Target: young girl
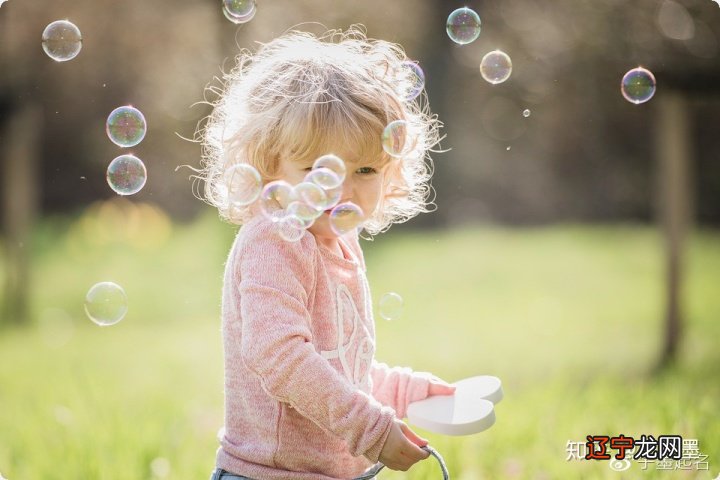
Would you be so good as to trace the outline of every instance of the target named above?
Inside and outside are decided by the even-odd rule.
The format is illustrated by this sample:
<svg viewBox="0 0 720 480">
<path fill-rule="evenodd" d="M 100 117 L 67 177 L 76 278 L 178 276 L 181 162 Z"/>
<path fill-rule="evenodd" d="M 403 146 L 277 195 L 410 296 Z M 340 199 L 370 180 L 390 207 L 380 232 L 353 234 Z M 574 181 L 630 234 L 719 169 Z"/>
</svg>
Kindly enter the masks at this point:
<svg viewBox="0 0 720 480">
<path fill-rule="evenodd" d="M 426 210 L 430 171 L 424 159 L 429 148 L 437 142 L 439 122 L 407 94 L 417 80 L 400 46 L 366 38 L 363 31 L 355 27 L 346 32 L 329 32 L 321 37 L 293 31 L 261 46 L 256 53 L 241 52 L 203 131 L 204 195 L 224 219 L 242 226 L 226 262 L 222 303 L 222 326 L 225 360 L 225 421 L 212 479 L 300 480 L 305 479 L 348 479 L 357 477 L 379 460 L 391 469 L 406 470 L 429 454 L 421 448 L 428 443 L 402 423 L 408 403 L 434 395 L 452 394 L 455 388 L 430 374 L 385 365 L 374 360 L 375 334 L 370 294 L 356 228 L 340 235 L 332 228 L 329 207 L 291 242 L 278 235 L 277 217 L 263 215 L 260 200 L 246 205 L 231 201 L 226 172 L 240 164 L 255 167 L 263 184 L 282 179 L 293 186 L 303 181 L 318 157 L 331 152 L 345 161 L 346 178 L 335 190 L 340 203 L 352 202 L 365 212 L 364 230 L 373 235 Z M 382 136 L 386 125 L 400 119 L 414 136 L 401 155 L 390 156 L 382 148 Z"/>
</svg>

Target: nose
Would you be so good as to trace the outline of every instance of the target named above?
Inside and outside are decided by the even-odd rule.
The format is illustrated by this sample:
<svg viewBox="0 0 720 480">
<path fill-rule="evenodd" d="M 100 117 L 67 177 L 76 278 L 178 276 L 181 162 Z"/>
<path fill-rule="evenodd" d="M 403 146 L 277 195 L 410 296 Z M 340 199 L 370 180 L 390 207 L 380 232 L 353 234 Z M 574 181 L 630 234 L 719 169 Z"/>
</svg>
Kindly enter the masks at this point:
<svg viewBox="0 0 720 480">
<path fill-rule="evenodd" d="M 352 177 L 352 173 L 348 173 L 345 178 L 343 182 L 342 190 L 342 194 L 340 202 L 342 203 L 350 201 L 354 198 L 354 191 L 355 183 Z"/>
</svg>

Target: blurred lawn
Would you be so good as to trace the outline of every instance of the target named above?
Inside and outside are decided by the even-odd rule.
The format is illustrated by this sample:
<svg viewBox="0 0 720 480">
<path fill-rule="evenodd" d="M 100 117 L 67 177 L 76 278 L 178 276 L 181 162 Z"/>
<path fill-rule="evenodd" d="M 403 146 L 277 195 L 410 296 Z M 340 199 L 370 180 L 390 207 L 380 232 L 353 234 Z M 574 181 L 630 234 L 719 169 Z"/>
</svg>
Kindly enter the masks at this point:
<svg viewBox="0 0 720 480">
<path fill-rule="evenodd" d="M 685 297 L 686 329 L 679 364 L 660 375 L 649 376 L 660 347 L 663 300 L 661 239 L 653 228 L 634 226 L 569 226 L 515 229 L 482 227 L 440 232 L 386 234 L 364 244 L 374 299 L 394 290 L 406 300 L 403 317 L 389 322 L 377 316 L 378 359 L 432 372 L 450 381 L 477 374 L 494 374 L 504 380 L 505 399 L 496 407 L 497 424 L 485 433 L 468 437 L 442 437 L 420 430 L 446 459 L 453 479 L 711 479 L 720 472 L 720 300 L 720 232 L 695 232 L 689 246 Z M 160 211 L 141 203 L 114 202 L 95 205 L 79 218 L 50 219 L 41 225 L 34 240 L 33 311 L 38 321 L 31 329 L 0 329 L 0 472 L 10 480 L 79 480 L 206 479 L 213 465 L 217 431 L 222 422 L 222 358 L 219 327 L 220 294 L 223 264 L 235 231 L 210 214 L 189 225 L 172 225 Z M 586 435 L 622 435 L 631 436 L 672 434 L 698 439 L 701 452 L 708 455 L 709 470 L 665 471 L 650 463 L 644 472 L 636 462 L 627 472 L 613 472 L 604 461 L 566 461 L 566 442 L 585 440 Z M 113 327 L 100 328 L 85 318 L 82 301 L 90 285 L 109 279 L 123 285 L 130 300 L 128 317 Z M 437 465 L 427 460 L 405 474 L 384 471 L 379 478 L 441 479 Z"/>
</svg>

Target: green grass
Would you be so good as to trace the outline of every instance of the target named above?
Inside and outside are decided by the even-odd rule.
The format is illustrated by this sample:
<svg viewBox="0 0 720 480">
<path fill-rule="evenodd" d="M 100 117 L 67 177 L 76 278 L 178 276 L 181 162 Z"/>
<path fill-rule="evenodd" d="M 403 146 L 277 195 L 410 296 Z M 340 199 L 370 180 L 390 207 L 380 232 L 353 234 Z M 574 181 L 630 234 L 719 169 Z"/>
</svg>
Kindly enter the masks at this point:
<svg viewBox="0 0 720 480">
<path fill-rule="evenodd" d="M 396 290 L 406 302 L 402 317 L 388 322 L 377 316 L 378 360 L 432 372 L 450 381 L 477 374 L 495 374 L 504 380 L 505 399 L 496 407 L 497 425 L 477 436 L 443 437 L 420 430 L 446 459 L 453 479 L 711 479 L 720 472 L 720 302 L 720 232 L 696 231 L 689 242 L 684 299 L 686 327 L 678 364 L 660 374 L 650 375 L 662 342 L 663 290 L 662 240 L 654 229 L 633 225 L 567 226 L 515 229 L 488 227 L 425 233 L 390 233 L 364 244 L 374 299 Z M 217 430 L 222 424 L 222 355 L 218 320 L 223 264 L 235 231 L 209 215 L 190 225 L 170 225 L 158 212 L 121 202 L 96 206 L 78 218 L 44 221 L 33 242 L 33 327 L 0 329 L 0 472 L 10 480 L 35 479 L 141 480 L 167 478 L 175 480 L 207 478 L 213 465 Z M 709 470 L 663 471 L 650 464 L 644 473 L 636 463 L 627 472 L 613 472 L 604 461 L 566 461 L 566 443 L 596 434 L 629 436 L 675 434 L 698 439 L 701 452 L 708 455 Z M 124 286 L 130 300 L 128 317 L 115 326 L 100 328 L 86 318 L 81 304 L 88 287 L 101 280 L 112 280 Z M 384 471 L 379 478 L 441 479 L 438 466 L 427 460 L 406 473 Z"/>
</svg>

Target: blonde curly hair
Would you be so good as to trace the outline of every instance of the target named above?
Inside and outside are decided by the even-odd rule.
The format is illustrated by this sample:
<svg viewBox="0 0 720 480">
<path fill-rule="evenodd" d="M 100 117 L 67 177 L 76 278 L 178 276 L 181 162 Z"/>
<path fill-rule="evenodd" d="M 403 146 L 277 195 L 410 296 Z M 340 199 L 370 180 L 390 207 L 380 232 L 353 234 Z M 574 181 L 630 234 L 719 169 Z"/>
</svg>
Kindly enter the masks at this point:
<svg viewBox="0 0 720 480">
<path fill-rule="evenodd" d="M 352 151 L 367 164 L 386 167 L 384 194 L 377 209 L 363 226 L 372 235 L 429 210 L 432 166 L 428 153 L 439 140 L 440 121 L 430 113 L 426 102 L 404 100 L 404 94 L 413 84 L 412 70 L 403 66 L 408 59 L 401 46 L 380 40 L 368 39 L 362 26 L 353 26 L 346 31 L 331 30 L 320 36 L 293 30 L 259 47 L 256 54 L 243 49 L 237 57 L 235 67 L 223 77 L 222 87 L 207 87 L 218 98 L 211 103 L 213 111 L 198 128 L 195 136 L 202 144 L 202 166 L 196 178 L 205 183 L 198 197 L 218 208 L 220 216 L 231 223 L 242 224 L 253 215 L 251 207 L 231 208 L 224 182 L 225 171 L 238 164 L 248 163 L 259 172 L 263 184 L 278 178 L 280 158 L 306 161 L 337 150 Z M 389 123 L 396 120 L 405 120 L 414 140 L 414 147 L 402 157 L 391 157 L 382 148 L 382 132 Z"/>
</svg>

